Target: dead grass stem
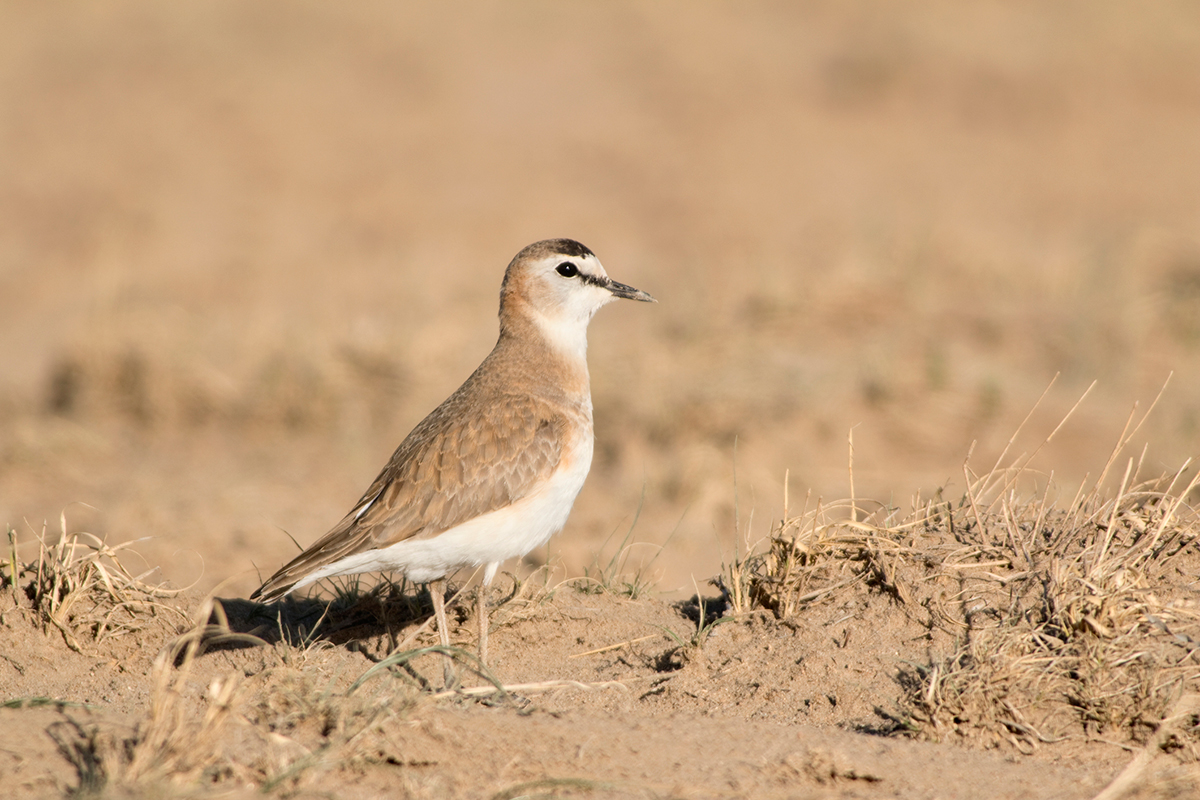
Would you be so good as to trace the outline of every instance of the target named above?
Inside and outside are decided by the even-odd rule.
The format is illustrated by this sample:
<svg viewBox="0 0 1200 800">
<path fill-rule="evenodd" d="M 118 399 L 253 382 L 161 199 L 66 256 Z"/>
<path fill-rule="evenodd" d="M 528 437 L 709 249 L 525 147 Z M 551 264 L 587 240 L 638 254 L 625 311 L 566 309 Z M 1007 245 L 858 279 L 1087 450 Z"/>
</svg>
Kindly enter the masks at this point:
<svg viewBox="0 0 1200 800">
<path fill-rule="evenodd" d="M 110 637 L 126 635 L 140 631 L 156 620 L 172 625 L 188 622 L 175 606 L 161 601 L 187 591 L 146 581 L 153 568 L 135 576 L 125 563 L 139 539 L 112 546 L 88 532 L 69 532 L 65 512 L 60 517 L 60 531 L 57 541 L 51 542 L 45 526 L 34 534 L 39 553 L 33 562 L 20 564 L 18 554 L 21 543 L 15 530 L 9 529 L 8 582 L 16 607 L 30 614 L 44 630 L 57 629 L 70 649 L 82 653 L 85 642 L 98 643 Z"/>
</svg>

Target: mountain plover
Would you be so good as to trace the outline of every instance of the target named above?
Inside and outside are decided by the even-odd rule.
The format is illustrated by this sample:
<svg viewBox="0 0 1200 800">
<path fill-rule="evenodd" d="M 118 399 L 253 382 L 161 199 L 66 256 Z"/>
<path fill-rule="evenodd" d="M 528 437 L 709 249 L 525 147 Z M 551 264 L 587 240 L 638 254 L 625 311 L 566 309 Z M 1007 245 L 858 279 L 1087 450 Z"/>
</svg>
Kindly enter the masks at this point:
<svg viewBox="0 0 1200 800">
<path fill-rule="evenodd" d="M 588 323 L 599 308 L 617 298 L 655 302 L 649 294 L 610 279 L 596 256 L 586 247 L 570 239 L 551 239 L 527 246 L 509 263 L 500 288 L 499 337 L 493 350 L 464 384 L 413 429 L 351 511 L 332 529 L 265 582 L 250 598 L 269 603 L 316 581 L 334 576 L 377 571 L 397 571 L 415 583 L 429 583 L 442 645 L 450 643 L 445 611 L 445 578 L 460 568 L 486 565 L 481 586 L 488 587 L 502 561 L 529 553 L 562 529 L 589 470 L 593 453 L 592 405 L 586 355 Z M 486 664 L 488 624 L 485 591 L 480 587 L 478 610 L 480 659 Z"/>
</svg>

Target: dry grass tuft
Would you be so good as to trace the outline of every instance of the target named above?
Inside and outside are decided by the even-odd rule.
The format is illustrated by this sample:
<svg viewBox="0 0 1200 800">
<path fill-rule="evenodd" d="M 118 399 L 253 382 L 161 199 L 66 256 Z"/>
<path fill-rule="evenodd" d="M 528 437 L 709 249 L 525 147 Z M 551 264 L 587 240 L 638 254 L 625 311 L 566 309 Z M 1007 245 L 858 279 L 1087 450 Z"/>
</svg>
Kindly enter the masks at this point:
<svg viewBox="0 0 1200 800">
<path fill-rule="evenodd" d="M 114 758 L 110 758 L 111 777 L 117 785 L 130 786 L 171 780 L 178 784 L 213 782 L 231 773 L 226 752 L 228 745 L 227 729 L 245 701 L 245 686 L 241 674 L 235 671 L 211 680 L 200 700 L 202 712 L 188 691 L 198 653 L 209 632 L 207 624 L 198 624 L 158 654 L 153 664 L 150 706 L 146 715 L 138 724 L 133 735 L 120 743 Z M 201 607 L 199 618 L 206 622 L 212 612 L 212 600 L 207 600 Z"/>
<path fill-rule="evenodd" d="M 726 565 L 716 582 L 735 613 L 763 607 L 784 620 L 815 604 L 841 599 L 861 585 L 889 596 L 936 639 L 950 643 L 948 654 L 899 671 L 905 699 L 898 714 L 876 711 L 889 720 L 893 730 L 937 740 L 953 737 L 991 746 L 1005 742 L 1027 752 L 1043 744 L 1068 738 L 1149 740 L 1181 696 L 1200 690 L 1200 609 L 1190 577 L 1200 568 L 1200 518 L 1186 501 L 1200 483 L 1200 473 L 1187 480 L 1188 463 L 1174 473 L 1148 479 L 1139 478 L 1146 454 L 1126 460 L 1115 492 L 1107 486 L 1136 427 L 1132 417 L 1098 478 L 1061 507 L 1050 491 L 1052 477 L 1030 491 L 1029 458 L 976 475 L 965 463 L 966 491 L 958 502 L 917 499 L 908 515 L 883 507 L 859 520 L 861 502 L 809 507 L 776 523 L 764 543 Z M 1163 748 L 1187 763 L 1200 759 L 1200 717 L 1192 715 Z"/>
<path fill-rule="evenodd" d="M 50 729 L 61 753 L 75 766 L 80 778 L 78 794 L 95 794 L 120 790 L 131 794 L 143 789 L 158 792 L 164 785 L 196 786 L 244 776 L 235 756 L 240 737 L 230 736 L 243 714 L 250 692 L 243 674 L 235 670 L 210 680 L 203 692 L 194 690 L 196 661 L 203 645 L 213 640 L 212 626 L 206 623 L 213 611 L 213 600 L 207 599 L 198 610 L 199 621 L 157 654 L 152 667 L 149 705 L 144 715 L 136 722 L 131 733 L 108 730 L 82 724 L 70 717 Z"/>
<path fill-rule="evenodd" d="M 807 498 L 804 509 L 794 517 L 788 514 L 774 526 L 764 542 L 748 544 L 744 552 L 723 565 L 722 573 L 712 581 L 722 592 L 730 609 L 737 614 L 760 608 L 768 609 L 779 619 L 789 619 L 810 605 L 850 594 L 860 583 L 885 591 L 904 601 L 908 600 L 909 589 L 894 579 L 899 559 L 916 556 L 918 552 L 911 547 L 909 531 L 917 527 L 919 520 L 912 518 L 896 522 L 897 510 L 883 507 L 863 521 L 840 518 L 841 513 L 855 506 L 848 500 L 826 505 L 818 502 L 811 509 Z"/>
<path fill-rule="evenodd" d="M 39 553 L 35 561 L 23 564 L 18 559 L 20 544 L 16 531 L 10 528 L 6 582 L 16 607 L 25 611 L 45 630 L 56 629 L 71 649 L 82 653 L 83 642 L 99 643 L 108 638 L 136 633 L 153 624 L 186 624 L 188 619 L 173 606 L 161 601 L 185 591 L 147 582 L 146 578 L 156 569 L 135 576 L 122 561 L 137 541 L 110 546 L 90 533 L 69 533 L 64 513 L 60 518 L 61 529 L 57 542 L 50 543 L 45 528 L 35 535 Z"/>
<path fill-rule="evenodd" d="M 1102 499 L 1097 488 L 1061 511 L 1045 502 L 997 492 L 988 502 L 981 491 L 996 474 L 977 481 L 959 508 L 928 506 L 924 534 L 950 535 L 941 547 L 925 549 L 931 565 L 918 591 L 930 624 L 956 634 L 957 646 L 948 658 L 901 676 L 908 693 L 910 721 L 924 736 L 1001 737 L 1024 749 L 1070 736 L 1102 737 L 1123 734 L 1141 742 L 1155 730 L 1174 701 L 1186 691 L 1194 691 L 1200 678 L 1198 606 L 1176 577 L 1194 571 L 1198 525 L 1195 514 L 1170 492 L 1180 474 L 1129 486 L 1125 480 L 1115 498 Z"/>
<path fill-rule="evenodd" d="M 149 584 L 126 567 L 131 543 L 111 547 L 87 533 L 68 533 L 64 518 L 61 537 L 52 544 L 43 531 L 36 560 L 23 564 L 17 556 L 21 544 L 12 530 L 4 563 L 4 586 L 12 595 L 16 610 L 49 631 L 59 631 L 68 647 L 76 651 L 159 624 L 177 632 L 149 666 L 149 704 L 131 728 L 100 725 L 72 715 L 73 704 L 34 698 L 60 706 L 65 717 L 48 730 L 62 756 L 75 767 L 79 778 L 76 795 L 175 796 L 200 787 L 251 785 L 265 789 L 300 785 L 307 771 L 342 767 L 366 761 L 394 761 L 400 757 L 389 744 L 382 723 L 413 708 L 420 693 L 396 682 L 374 693 L 352 692 L 338 676 L 316 679 L 311 663 L 329 643 L 309 636 L 295 642 L 281 640 L 273 649 L 261 638 L 231 630 L 222 605 L 207 597 L 190 616 L 170 599 L 182 591 Z M 214 673 L 199 657 L 207 650 L 228 646 L 262 646 L 261 664 Z"/>
<path fill-rule="evenodd" d="M 390 742 L 384 723 L 410 712 L 420 694 L 403 686 L 389 686 L 373 694 L 346 689 L 339 675 L 318 677 L 319 671 L 303 670 L 289 664 L 303 659 L 279 651 L 292 649 L 286 644 L 262 650 L 273 663 L 259 670 L 233 669 L 204 681 L 198 674 L 202 650 L 226 642 L 266 645 L 252 636 L 230 632 L 218 605 L 210 598 L 199 606 L 194 626 L 158 654 L 153 664 L 151 694 L 147 710 L 130 733 L 108 731 L 67 718 L 51 731 L 61 754 L 74 765 L 79 775 L 78 793 L 151 791 L 171 796 L 201 787 L 255 786 L 264 791 L 300 788 L 308 773 L 378 762 L 398 763 L 402 756 Z"/>
<path fill-rule="evenodd" d="M 957 507 L 928 503 L 923 513 L 925 534 L 949 534 L 922 585 L 931 624 L 958 631 L 956 649 L 947 659 L 907 674 L 910 717 L 925 736 L 997 737 L 1025 749 L 1073 735 L 1091 738 L 1119 735 L 1143 742 L 1157 729 L 1179 696 L 1196 690 L 1200 674 L 1200 611 L 1189 585 L 1178 577 L 1196 573 L 1200 519 L 1185 501 L 1200 480 L 1200 474 L 1185 480 L 1188 463 L 1174 473 L 1143 481 L 1138 477 L 1146 454 L 1127 460 L 1115 493 L 1103 489 L 1137 427 L 1132 416 L 1094 484 L 1084 485 L 1065 508 L 1056 508 L 1047 490 L 1024 497 L 1015 490 L 1025 465 L 993 470 L 978 478 L 966 466 L 967 491 Z M 1177 755 L 1196 761 L 1195 720 L 1182 728 Z"/>
</svg>

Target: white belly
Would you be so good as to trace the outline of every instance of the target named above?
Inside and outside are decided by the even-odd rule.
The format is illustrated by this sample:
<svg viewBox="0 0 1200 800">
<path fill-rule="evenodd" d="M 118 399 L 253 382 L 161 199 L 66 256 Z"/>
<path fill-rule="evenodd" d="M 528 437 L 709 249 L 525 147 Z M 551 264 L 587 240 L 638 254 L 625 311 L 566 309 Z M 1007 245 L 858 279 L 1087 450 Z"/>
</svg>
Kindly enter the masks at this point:
<svg viewBox="0 0 1200 800">
<path fill-rule="evenodd" d="M 424 583 L 443 577 L 461 568 L 494 564 L 523 555 L 544 544 L 565 525 L 574 502 L 587 476 L 592 458 L 593 443 L 590 431 L 570 451 L 563 464 L 540 488 L 510 506 L 479 516 L 430 538 L 406 540 L 393 545 L 352 555 L 314 571 L 296 584 L 293 591 L 321 579 L 341 575 L 378 571 L 397 571 L 413 582 Z"/>
</svg>

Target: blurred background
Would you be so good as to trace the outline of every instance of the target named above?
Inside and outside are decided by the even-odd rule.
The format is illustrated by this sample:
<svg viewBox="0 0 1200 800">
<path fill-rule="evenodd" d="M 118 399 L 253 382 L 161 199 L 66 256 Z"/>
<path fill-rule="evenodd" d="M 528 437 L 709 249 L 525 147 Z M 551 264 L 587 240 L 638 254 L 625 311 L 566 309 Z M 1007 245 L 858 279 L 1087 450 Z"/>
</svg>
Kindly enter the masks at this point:
<svg viewBox="0 0 1200 800">
<path fill-rule="evenodd" d="M 527 559 L 579 576 L 615 530 L 605 560 L 634 522 L 634 563 L 672 538 L 653 568 L 663 590 L 691 590 L 716 572 L 740 535 L 761 536 L 782 512 L 785 471 L 794 507 L 808 491 L 828 501 L 849 496 L 846 435 L 853 428 L 855 494 L 908 508 L 917 492 L 961 495 L 964 459 L 986 472 L 1055 374 L 1062 373 L 1010 454 L 1034 450 L 1094 379 L 1098 387 L 1032 465 L 1067 502 L 1086 475 L 1100 471 L 1135 402 L 1144 411 L 1173 370 L 1164 398 L 1130 446 L 1148 476 L 1175 469 L 1200 446 L 1200 12 L 1193 3 L 1041 2 L 633 2 L 264 2 L 0 3 L 0 518 L 28 542 L 45 521 L 120 541 L 153 536 L 136 548 L 171 581 L 243 595 L 273 570 L 346 513 L 408 430 L 467 376 L 495 342 L 497 293 L 504 266 L 522 246 L 545 237 L 575 237 L 596 251 L 614 278 L 654 293 L 660 305 L 613 304 L 592 322 L 590 351 L 597 437 L 595 465 L 564 534 Z"/>
</svg>

